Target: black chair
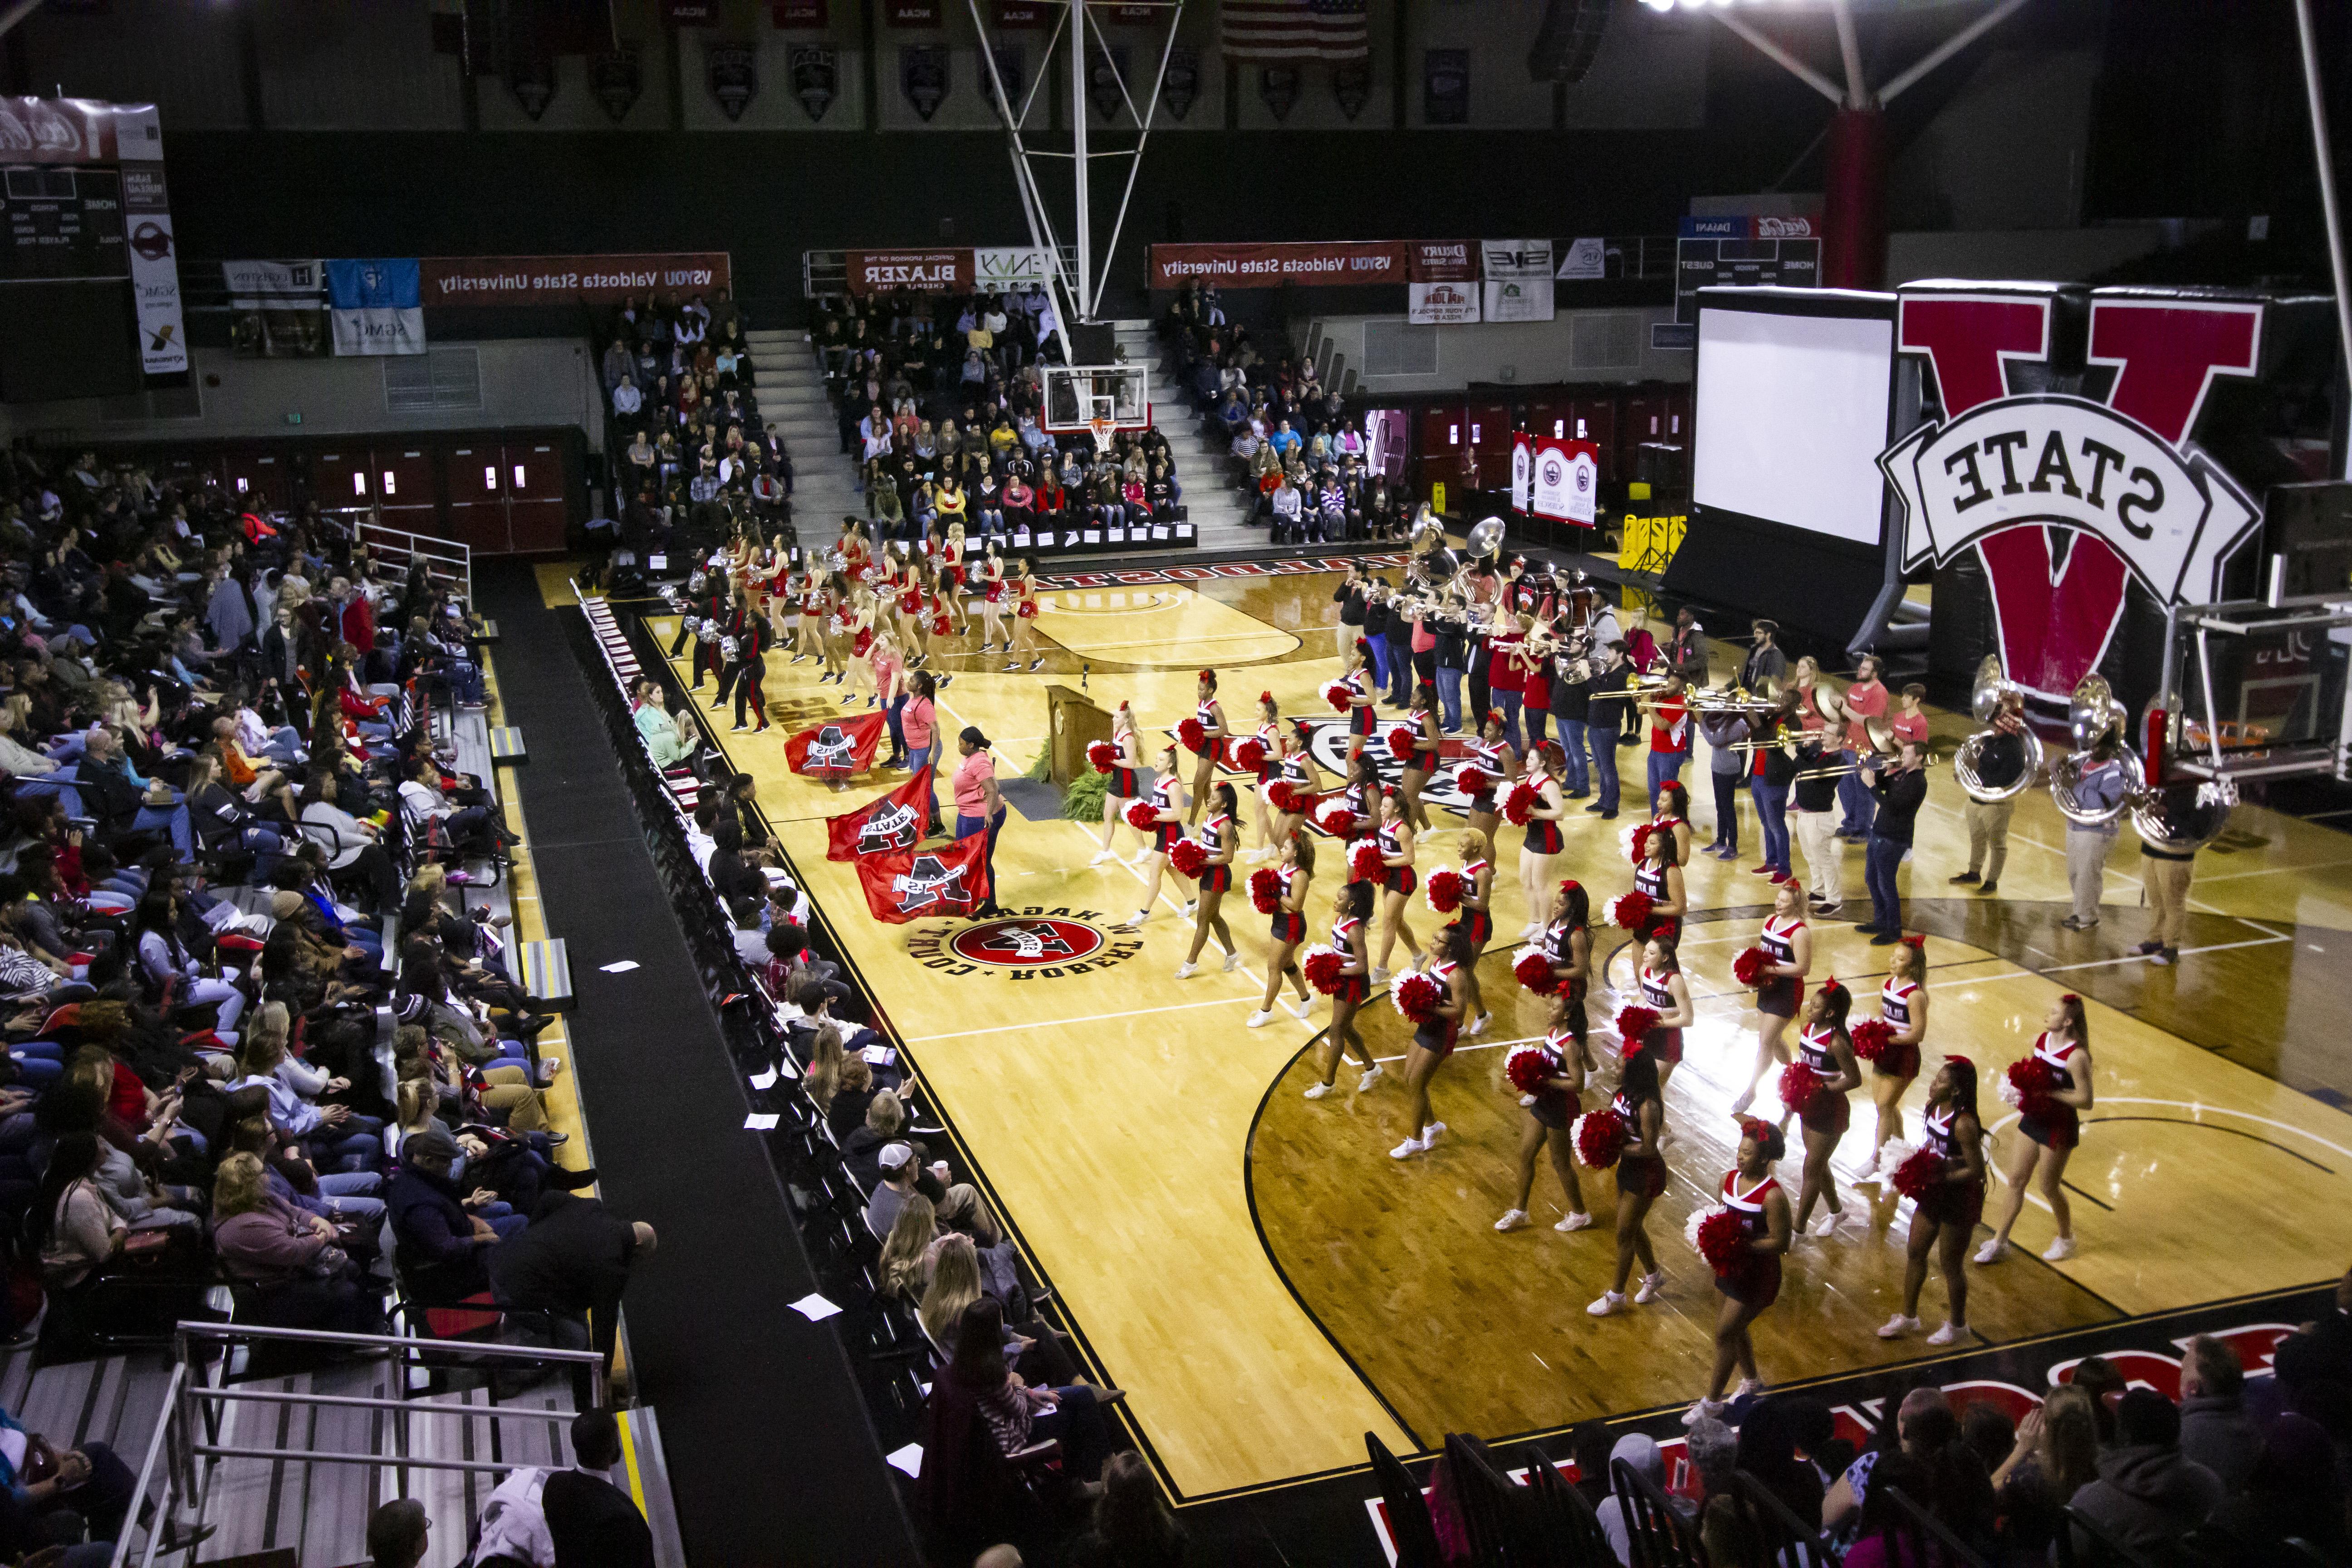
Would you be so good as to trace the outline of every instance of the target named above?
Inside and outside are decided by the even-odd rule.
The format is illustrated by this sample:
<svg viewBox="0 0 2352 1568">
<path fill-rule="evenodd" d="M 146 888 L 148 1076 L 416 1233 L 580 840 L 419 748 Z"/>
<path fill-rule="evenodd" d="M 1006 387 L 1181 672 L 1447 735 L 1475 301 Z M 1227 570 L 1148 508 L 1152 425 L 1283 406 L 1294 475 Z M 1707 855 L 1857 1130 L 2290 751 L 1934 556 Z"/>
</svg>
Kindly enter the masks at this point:
<svg viewBox="0 0 2352 1568">
<path fill-rule="evenodd" d="M 1590 1501 L 1539 1449 L 1530 1445 L 1522 1453 L 1529 1470 L 1529 1486 L 1536 1534 L 1547 1568 L 1617 1568 L 1616 1559 Z"/>
<path fill-rule="evenodd" d="M 1372 1469 L 1378 1480 L 1395 1552 L 1397 1568 L 1444 1568 L 1444 1562 L 1421 1485 L 1374 1433 L 1366 1432 L 1365 1440 Z"/>
<path fill-rule="evenodd" d="M 1467 1435 L 1453 1434 L 1445 1438 L 1446 1462 L 1470 1544 L 1472 1561 L 1483 1568 L 1540 1568 L 1544 1556 L 1537 1537 L 1532 1497 L 1503 1474 L 1482 1442 Z"/>
<path fill-rule="evenodd" d="M 1707 1568 L 1696 1530 L 1683 1520 L 1662 1490 L 1622 1460 L 1612 1461 L 1612 1486 L 1626 1518 L 1632 1568 Z"/>
<path fill-rule="evenodd" d="M 1736 1518 L 1738 1556 L 1736 1564 L 1717 1563 L 1714 1568 L 1805 1568 L 1834 1562 L 1837 1558 L 1820 1531 L 1807 1522 L 1755 1478 L 1743 1471 L 1735 1473 L 1735 1486 L 1727 1500 Z M 1889 1563 L 1925 1561 L 1890 1556 Z M 1957 1559 L 1948 1568 L 1962 1568 Z"/>
<path fill-rule="evenodd" d="M 2169 1568 L 2165 1560 L 2139 1552 L 2116 1539 L 2095 1520 L 2068 1506 L 2055 1536 L 2056 1556 L 2061 1568 Z"/>
</svg>

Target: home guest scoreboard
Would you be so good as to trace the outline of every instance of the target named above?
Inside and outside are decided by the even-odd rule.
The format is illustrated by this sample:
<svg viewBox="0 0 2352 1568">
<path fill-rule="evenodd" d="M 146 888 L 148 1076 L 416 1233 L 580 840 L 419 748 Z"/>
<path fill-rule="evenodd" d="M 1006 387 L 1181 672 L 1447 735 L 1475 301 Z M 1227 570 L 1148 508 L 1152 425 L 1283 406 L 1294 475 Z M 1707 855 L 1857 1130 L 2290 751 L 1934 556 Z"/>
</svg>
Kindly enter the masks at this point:
<svg viewBox="0 0 2352 1568">
<path fill-rule="evenodd" d="M 19 164 L 0 166 L 0 281 L 127 279 L 131 271 L 122 201 L 122 175 L 114 168 Z"/>
</svg>

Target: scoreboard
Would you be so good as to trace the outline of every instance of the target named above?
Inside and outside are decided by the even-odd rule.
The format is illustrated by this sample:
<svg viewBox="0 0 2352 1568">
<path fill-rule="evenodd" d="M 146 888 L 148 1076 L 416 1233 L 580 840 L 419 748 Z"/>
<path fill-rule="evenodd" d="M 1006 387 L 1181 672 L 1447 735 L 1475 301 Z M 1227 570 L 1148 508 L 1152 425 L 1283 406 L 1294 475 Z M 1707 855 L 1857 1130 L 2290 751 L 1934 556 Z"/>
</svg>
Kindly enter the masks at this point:
<svg viewBox="0 0 2352 1568">
<path fill-rule="evenodd" d="M 1777 216 L 1685 217 L 1682 220 L 1677 246 L 1675 322 L 1656 324 L 1653 334 L 1672 337 L 1653 346 L 1695 347 L 1698 289 L 1710 286 L 1818 288 L 1821 275 L 1821 223 L 1817 216 Z"/>
<path fill-rule="evenodd" d="M 51 165 L 0 165 L 0 281 L 128 279 L 131 270 L 122 198 L 122 176 L 118 169 Z"/>
</svg>

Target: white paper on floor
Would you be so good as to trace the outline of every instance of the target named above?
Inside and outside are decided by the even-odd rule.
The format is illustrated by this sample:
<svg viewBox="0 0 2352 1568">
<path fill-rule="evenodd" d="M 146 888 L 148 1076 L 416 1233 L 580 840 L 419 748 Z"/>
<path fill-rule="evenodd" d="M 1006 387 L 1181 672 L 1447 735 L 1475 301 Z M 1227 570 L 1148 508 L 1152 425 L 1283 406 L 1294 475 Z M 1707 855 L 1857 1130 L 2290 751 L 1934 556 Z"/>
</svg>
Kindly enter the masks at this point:
<svg viewBox="0 0 2352 1568">
<path fill-rule="evenodd" d="M 623 960 L 599 966 L 604 973 L 619 973 L 633 971 L 640 966 L 635 960 Z"/>
<path fill-rule="evenodd" d="M 780 1112 L 754 1112 L 747 1115 L 744 1124 L 745 1130 L 764 1131 L 776 1129 L 780 1122 Z"/>
<path fill-rule="evenodd" d="M 814 1323 L 838 1313 L 844 1310 L 820 1294 L 813 1293 L 791 1304 L 792 1310 L 799 1312 Z"/>
</svg>

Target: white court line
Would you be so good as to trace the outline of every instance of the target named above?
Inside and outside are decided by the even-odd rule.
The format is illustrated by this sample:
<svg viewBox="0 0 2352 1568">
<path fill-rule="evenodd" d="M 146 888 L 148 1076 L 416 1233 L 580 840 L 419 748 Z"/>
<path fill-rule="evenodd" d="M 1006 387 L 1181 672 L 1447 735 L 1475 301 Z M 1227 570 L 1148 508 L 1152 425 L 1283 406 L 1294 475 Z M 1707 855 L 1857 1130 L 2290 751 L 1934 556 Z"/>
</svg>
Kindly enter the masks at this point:
<svg viewBox="0 0 2352 1568">
<path fill-rule="evenodd" d="M 2338 859 L 2304 865 L 2287 865 L 2213 875 L 2198 874 L 2194 883 L 2200 884 L 2263 876 L 2307 872 L 2352 866 L 2352 859 Z"/>
<path fill-rule="evenodd" d="M 1045 1029 L 1221 1005 L 1232 1005 L 1255 1001 L 1255 996 L 1237 996 L 1206 1001 L 1055 1020 L 1028 1020 L 952 1033 L 907 1037 L 907 1044 L 922 1044 L 1022 1029 Z"/>
<path fill-rule="evenodd" d="M 2188 1112 L 2192 1125 L 2207 1115 L 2232 1117 L 2305 1139 L 2351 1161 L 2352 1150 L 2293 1123 L 2224 1106 L 2146 1097 L 2095 1097 L 2093 1110 L 2103 1105 L 2137 1105 L 2168 1108 Z M 2002 1117 L 1987 1131 L 1997 1132 L 2021 1119 L 2021 1113 L 2012 1110 Z"/>
<path fill-rule="evenodd" d="M 1244 640 L 1262 640 L 1270 637 L 1282 638 L 1294 649 L 1297 647 L 1297 639 L 1293 634 L 1269 629 L 1262 631 L 1189 637 L 1183 639 L 1185 647 Z M 1062 646 L 1074 654 L 1143 647 L 1168 647 L 1170 639 L 1162 637 L 1111 641 L 1087 641 L 1081 645 L 1066 642 Z"/>
<path fill-rule="evenodd" d="M 1529 1037 L 1518 1039 L 1483 1041 L 1474 1044 L 1457 1045 L 1452 1054 L 1457 1055 L 1475 1050 L 1503 1047 L 1542 1041 L 1548 1037 Z M 1374 1058 L 1376 1062 L 1382 1064 L 1405 1060 L 1405 1055 Z"/>
<path fill-rule="evenodd" d="M 2042 976 L 2087 969 L 2150 962 L 2154 954 L 2126 954 L 2114 958 L 2057 965 L 2037 970 L 2019 968 L 2008 973 L 1929 983 L 1929 990 L 1958 985 L 1984 984 L 2022 976 Z M 2293 938 L 2278 935 L 2270 935 L 2234 942 L 2211 944 L 2178 950 L 2179 957 L 2288 942 Z"/>
</svg>

